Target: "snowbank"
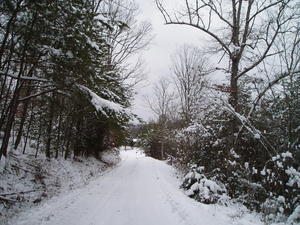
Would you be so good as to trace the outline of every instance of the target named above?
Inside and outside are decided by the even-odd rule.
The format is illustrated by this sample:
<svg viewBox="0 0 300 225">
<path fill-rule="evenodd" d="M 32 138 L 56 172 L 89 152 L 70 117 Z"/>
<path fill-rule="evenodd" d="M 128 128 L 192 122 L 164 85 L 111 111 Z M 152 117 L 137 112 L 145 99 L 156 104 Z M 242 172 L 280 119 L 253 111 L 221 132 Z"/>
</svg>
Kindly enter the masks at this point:
<svg viewBox="0 0 300 225">
<path fill-rule="evenodd" d="M 111 166 L 119 162 L 119 156 L 114 152 L 112 153 L 106 152 L 103 161 L 100 161 L 94 158 L 85 158 L 75 161 L 71 159 L 67 160 L 61 159 L 51 159 L 50 161 L 43 157 L 37 158 L 37 159 L 31 154 L 21 154 L 16 151 L 10 152 L 9 167 L 2 171 L 0 171 L 0 195 L 16 202 L 10 202 L 0 201 L 0 224 L 7 224 L 9 218 L 35 205 L 60 193 L 67 192 L 72 189 L 86 185 L 89 181 L 98 177 L 107 169 Z M 105 161 L 109 158 L 109 162 Z"/>
<path fill-rule="evenodd" d="M 14 221 L 13 225 L 82 225 L 92 224 L 103 225 L 204 225 L 262 225 L 257 214 L 250 213 L 244 206 L 238 205 L 232 205 L 227 207 L 215 204 L 208 205 L 197 202 L 192 199 L 187 197 L 178 187 L 181 181 L 176 178 L 176 170 L 164 162 L 145 156 L 140 149 L 134 148 L 124 147 L 120 153 L 122 161 L 114 170 L 96 179 L 88 185 L 82 188 L 74 190 L 52 199 L 32 209 L 21 215 Z"/>
<path fill-rule="evenodd" d="M 227 195 L 227 191 L 225 187 L 221 182 L 217 183 L 216 181 L 209 179 L 202 173 L 204 169 L 204 167 L 200 167 L 192 166 L 191 169 L 186 175 L 183 180 L 183 182 L 181 186 L 185 191 L 186 195 L 187 195 L 195 199 L 200 202 L 208 204 L 222 203 L 224 204 L 228 202 L 229 198 Z"/>
</svg>

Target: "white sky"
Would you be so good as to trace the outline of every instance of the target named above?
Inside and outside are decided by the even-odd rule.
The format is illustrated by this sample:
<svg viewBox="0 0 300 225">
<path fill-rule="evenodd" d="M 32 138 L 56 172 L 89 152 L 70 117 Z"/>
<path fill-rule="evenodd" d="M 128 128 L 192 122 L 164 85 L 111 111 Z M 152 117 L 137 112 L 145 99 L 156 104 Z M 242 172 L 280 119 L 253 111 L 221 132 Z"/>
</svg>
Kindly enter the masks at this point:
<svg viewBox="0 0 300 225">
<path fill-rule="evenodd" d="M 164 21 L 162 16 L 156 6 L 154 0 L 135 0 L 139 7 L 141 12 L 137 20 L 143 21 L 145 20 L 151 22 L 152 25 L 154 38 L 152 43 L 147 50 L 143 52 L 142 56 L 146 62 L 147 69 L 148 85 L 136 89 L 137 94 L 133 109 L 136 114 L 144 120 L 148 120 L 153 117 L 153 114 L 145 101 L 145 96 L 151 97 L 153 84 L 158 81 L 160 77 L 169 75 L 169 69 L 171 65 L 170 55 L 173 54 L 180 45 L 187 44 L 192 44 L 198 46 L 205 44 L 203 37 L 203 33 L 192 28 L 178 25 L 164 25 Z"/>
</svg>

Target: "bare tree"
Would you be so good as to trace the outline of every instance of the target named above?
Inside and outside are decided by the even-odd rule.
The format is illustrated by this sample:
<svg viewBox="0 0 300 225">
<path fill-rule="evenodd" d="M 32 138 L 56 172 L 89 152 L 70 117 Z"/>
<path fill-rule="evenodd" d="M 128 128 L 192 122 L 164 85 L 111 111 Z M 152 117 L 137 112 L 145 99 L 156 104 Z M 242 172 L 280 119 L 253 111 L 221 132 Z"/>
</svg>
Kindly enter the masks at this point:
<svg viewBox="0 0 300 225">
<path fill-rule="evenodd" d="M 223 59 L 227 59 L 229 63 L 227 68 L 221 68 L 230 76 L 230 97 L 229 101 L 235 111 L 239 112 L 238 82 L 241 77 L 252 71 L 267 58 L 278 54 L 278 51 L 274 48 L 274 44 L 279 35 L 286 32 L 289 28 L 287 25 L 290 21 L 299 19 L 299 13 L 295 1 L 289 0 L 278 0 L 274 1 L 254 0 L 245 1 L 241 0 L 234 0 L 226 2 L 221 0 L 212 1 L 210 0 L 186 0 L 182 9 L 170 12 L 162 0 L 156 0 L 157 6 L 164 18 L 166 24 L 173 24 L 190 26 L 208 35 L 217 45 L 217 49 L 223 53 Z"/>
<path fill-rule="evenodd" d="M 169 6 L 163 3 L 163 0 L 156 0 L 156 4 L 162 15 L 166 24 L 183 25 L 192 27 L 208 36 L 214 43 L 216 53 L 221 56 L 220 61 L 225 62 L 226 66 L 219 68 L 215 68 L 224 72 L 224 77 L 229 78 L 229 87 L 227 89 L 229 93 L 229 103 L 231 110 L 233 116 L 229 124 L 231 132 L 230 139 L 231 146 L 235 148 L 237 145 L 235 133 L 241 132 L 239 116 L 241 111 L 240 103 L 239 80 L 247 75 L 253 75 L 260 76 L 259 66 L 267 60 L 276 60 L 281 51 L 275 44 L 281 35 L 287 34 L 290 29 L 299 18 L 299 4 L 291 0 L 276 0 L 272 1 L 256 0 L 238 0 L 226 1 L 218 0 L 214 1 L 208 0 L 185 0 L 181 9 L 177 10 L 170 10 Z M 278 82 L 282 76 L 278 76 L 268 83 Z"/>
<path fill-rule="evenodd" d="M 158 83 L 154 86 L 154 98 L 152 101 L 148 99 L 148 104 L 151 110 L 157 115 L 158 119 L 158 127 L 159 125 L 158 134 L 161 147 L 160 149 L 161 155 L 161 159 L 164 159 L 165 156 L 164 151 L 167 133 L 167 123 L 171 114 L 177 112 L 172 112 L 169 110 L 173 107 L 172 103 L 174 99 L 174 94 L 172 90 L 171 83 L 171 82 L 164 78 L 161 78 Z"/>
<path fill-rule="evenodd" d="M 297 78 L 300 73 L 300 24 L 296 22 L 289 26 L 289 31 L 286 33 L 281 33 L 278 38 L 274 44 L 279 54 L 277 55 L 276 66 L 273 61 L 271 65 L 267 65 L 267 62 L 263 62 L 259 71 L 267 77 L 267 81 L 263 81 L 262 79 L 252 79 L 252 83 L 253 83 L 257 91 L 257 95 L 253 101 L 252 106 L 247 114 L 246 119 L 246 123 L 243 123 L 239 130 L 239 135 L 245 127 L 245 125 L 249 126 L 251 117 L 259 104 L 263 99 L 268 92 L 271 92 L 274 98 L 277 98 L 273 90 L 283 79 L 287 79 L 290 84 L 295 84 L 296 87 Z M 280 87 L 280 92 L 286 92 L 285 88 Z M 269 70 L 269 67 L 278 67 L 278 69 Z M 293 126 L 292 125 L 292 119 L 289 120 L 289 127 Z M 237 134 L 236 139 L 240 136 Z M 274 78 L 270 78 L 271 75 Z M 284 95 L 287 93 L 283 93 Z M 291 117 L 293 116 L 291 113 Z"/>
<path fill-rule="evenodd" d="M 158 82 L 154 87 L 153 89 L 154 93 L 154 99 L 152 100 L 147 99 L 149 107 L 155 113 L 159 120 L 166 120 L 167 117 L 168 119 L 168 115 L 170 112 L 170 108 L 172 100 L 173 100 L 174 94 L 171 90 L 171 82 L 165 78 L 161 78 Z"/>
<path fill-rule="evenodd" d="M 118 26 L 115 27 L 105 34 L 110 45 L 110 62 L 118 68 L 122 74 L 123 80 L 127 80 L 127 82 L 134 86 L 138 83 L 144 79 L 143 66 L 143 61 L 139 58 L 135 63 L 131 64 L 128 60 L 137 53 L 144 49 L 148 46 L 152 39 L 151 33 L 152 27 L 150 23 L 145 21 L 139 23 L 136 19 L 138 12 L 138 7 L 133 1 L 127 0 L 116 0 L 114 1 L 103 1 L 100 8 L 100 12 L 105 12 L 105 13 L 111 21 L 115 21 Z"/>
<path fill-rule="evenodd" d="M 208 61 L 203 54 L 198 48 L 191 46 L 184 45 L 178 49 L 172 59 L 173 63 L 171 69 L 174 76 L 174 80 L 176 87 L 180 100 L 181 112 L 183 119 L 187 122 L 189 122 L 191 118 L 193 109 L 195 107 L 196 103 L 200 101 L 202 97 L 202 92 L 206 82 L 206 76 L 209 72 L 208 65 Z"/>
</svg>

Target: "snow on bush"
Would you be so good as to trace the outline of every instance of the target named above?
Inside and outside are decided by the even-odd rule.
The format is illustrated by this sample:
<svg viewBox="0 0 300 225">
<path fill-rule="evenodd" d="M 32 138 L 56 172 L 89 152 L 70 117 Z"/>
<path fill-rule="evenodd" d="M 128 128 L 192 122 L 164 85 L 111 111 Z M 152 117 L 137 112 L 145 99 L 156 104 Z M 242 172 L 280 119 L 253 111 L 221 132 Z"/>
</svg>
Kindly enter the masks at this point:
<svg viewBox="0 0 300 225">
<path fill-rule="evenodd" d="M 288 224 L 293 225 L 300 224 L 300 205 L 298 205 L 293 212 L 289 217 L 287 221 Z"/>
<path fill-rule="evenodd" d="M 300 172 L 295 169 L 296 168 L 290 167 L 289 168 L 285 170 L 285 172 L 289 177 L 289 181 L 288 179 L 287 185 L 291 187 L 296 186 L 294 187 L 300 188 Z"/>
<path fill-rule="evenodd" d="M 130 118 L 132 117 L 132 112 L 120 104 L 116 103 L 112 101 L 107 100 L 99 96 L 94 92 L 88 88 L 82 85 L 78 85 L 78 88 L 82 91 L 90 96 L 90 101 L 91 103 L 97 111 L 102 113 L 103 115 L 107 116 L 106 110 L 112 111 L 118 115 L 122 115 L 126 116 Z"/>
<path fill-rule="evenodd" d="M 119 150 L 115 148 L 114 149 L 106 151 L 100 153 L 100 157 L 102 161 L 110 165 L 113 165 L 119 163 L 121 159 L 120 158 L 119 154 Z"/>
<path fill-rule="evenodd" d="M 200 202 L 208 204 L 220 203 L 224 204 L 229 198 L 227 195 L 227 191 L 224 185 L 223 184 L 212 179 L 208 179 L 203 173 L 204 167 L 198 167 L 194 165 L 192 165 L 190 170 L 186 175 L 184 178 L 183 182 L 182 187 L 185 191 L 185 192 L 188 196 L 193 198 Z"/>
<path fill-rule="evenodd" d="M 266 190 L 271 190 L 267 193 L 267 197 L 265 201 L 262 205 L 262 212 L 267 222 L 276 222 L 276 224 L 299 224 L 300 220 L 300 209 L 299 205 L 300 199 L 300 174 L 299 167 L 294 167 L 297 165 L 294 158 L 292 153 L 288 152 L 284 152 L 276 155 L 271 158 L 266 164 L 264 168 L 260 171 L 260 175 L 264 177 L 263 182 L 264 187 L 269 188 Z"/>
</svg>

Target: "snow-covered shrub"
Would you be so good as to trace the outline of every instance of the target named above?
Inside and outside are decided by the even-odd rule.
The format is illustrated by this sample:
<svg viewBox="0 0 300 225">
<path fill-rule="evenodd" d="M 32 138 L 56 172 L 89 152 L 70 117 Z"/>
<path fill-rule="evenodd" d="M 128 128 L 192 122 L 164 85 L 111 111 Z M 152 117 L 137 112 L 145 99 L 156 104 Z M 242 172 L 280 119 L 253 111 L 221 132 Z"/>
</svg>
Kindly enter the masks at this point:
<svg viewBox="0 0 300 225">
<path fill-rule="evenodd" d="M 281 222 L 286 220 L 285 216 L 283 214 L 286 204 L 287 203 L 285 198 L 282 196 L 278 196 L 280 197 L 271 197 L 266 200 L 262 205 L 262 212 L 264 220 L 266 223 L 275 222 Z"/>
<path fill-rule="evenodd" d="M 290 225 L 295 225 L 300 223 L 300 205 L 298 205 L 294 210 L 292 214 L 288 217 L 287 224 Z"/>
<path fill-rule="evenodd" d="M 300 203 L 300 171 L 292 166 L 295 164 L 293 155 L 289 152 L 283 152 L 273 157 L 268 161 L 263 169 L 260 173 L 262 177 L 262 184 L 268 191 L 269 195 L 266 200 L 262 207 L 262 211 L 265 215 L 267 220 L 274 221 L 285 221 L 286 214 L 287 215 L 295 214 Z"/>
<path fill-rule="evenodd" d="M 203 173 L 204 167 L 198 167 L 194 165 L 192 165 L 190 170 L 186 175 L 183 180 L 182 187 L 187 195 L 195 199 L 200 202 L 208 204 L 221 203 L 226 203 L 226 202 L 229 198 L 227 195 L 227 191 L 224 185 L 221 183 L 212 179 L 208 179 Z"/>
<path fill-rule="evenodd" d="M 215 202 L 214 194 L 220 192 L 221 189 L 216 188 L 215 184 L 223 187 L 220 182 L 226 187 L 226 194 L 236 202 L 241 203 L 251 210 L 262 212 L 269 222 L 278 221 L 285 224 L 290 214 L 296 215 L 297 207 L 300 203 L 300 115 L 299 99 L 300 93 L 300 76 L 297 83 L 291 83 L 289 88 L 283 85 L 281 90 L 272 92 L 272 96 L 267 94 L 254 106 L 253 91 L 245 79 L 245 85 L 239 87 L 239 109 L 235 110 L 228 103 L 225 94 L 219 95 L 215 93 L 208 94 L 206 99 L 193 106 L 190 120 L 186 121 L 181 127 L 174 129 L 173 141 L 176 150 L 175 159 L 177 167 L 185 172 L 189 171 L 182 186 L 188 195 L 202 202 Z M 196 167 L 188 168 L 190 164 L 205 166 L 205 174 Z M 281 92 L 286 87 L 286 93 Z"/>
</svg>

